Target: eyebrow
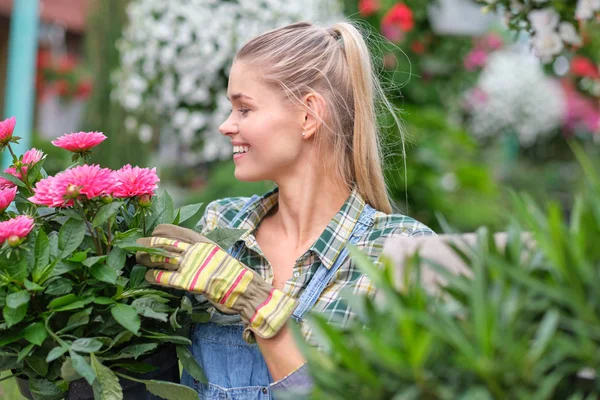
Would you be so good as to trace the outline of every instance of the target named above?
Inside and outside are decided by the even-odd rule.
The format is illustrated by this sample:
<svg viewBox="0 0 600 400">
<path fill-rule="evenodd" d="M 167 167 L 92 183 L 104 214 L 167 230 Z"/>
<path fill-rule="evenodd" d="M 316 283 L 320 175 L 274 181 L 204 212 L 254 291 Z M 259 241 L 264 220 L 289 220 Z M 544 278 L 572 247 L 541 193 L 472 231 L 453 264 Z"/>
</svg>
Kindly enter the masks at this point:
<svg viewBox="0 0 600 400">
<path fill-rule="evenodd" d="M 236 93 L 231 96 L 231 99 L 228 98 L 230 97 L 227 97 L 229 101 L 233 100 L 237 100 L 241 98 L 244 98 L 249 100 L 253 100 L 253 98 L 242 93 Z"/>
</svg>

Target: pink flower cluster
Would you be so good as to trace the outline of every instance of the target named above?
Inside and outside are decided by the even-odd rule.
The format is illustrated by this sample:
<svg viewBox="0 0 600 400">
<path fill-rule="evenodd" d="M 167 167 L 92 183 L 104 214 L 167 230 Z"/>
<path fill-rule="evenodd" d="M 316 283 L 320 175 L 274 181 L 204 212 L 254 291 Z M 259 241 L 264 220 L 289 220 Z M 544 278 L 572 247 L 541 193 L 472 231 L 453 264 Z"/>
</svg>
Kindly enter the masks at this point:
<svg viewBox="0 0 600 400">
<path fill-rule="evenodd" d="M 7 239 L 9 242 L 9 244 L 17 244 L 23 239 L 30 233 L 34 226 L 34 220 L 29 216 L 25 215 L 21 215 L 6 221 L 0 222 L 0 244 L 3 244 Z"/>
<path fill-rule="evenodd" d="M 21 172 L 26 175 L 28 167 L 32 166 L 43 158 L 44 154 L 41 150 L 39 150 L 32 148 L 25 153 L 22 158 L 20 162 L 21 166 L 20 173 L 18 168 L 14 166 L 9 167 L 4 170 L 4 172 L 14 176 L 18 179 L 23 180 Z M 0 189 L 5 188 L 9 188 L 17 186 L 12 182 L 6 179 L 0 177 Z"/>
<path fill-rule="evenodd" d="M 34 189 L 34 195 L 28 199 L 35 204 L 51 207 L 65 207 L 73 205 L 73 199 L 81 196 L 89 199 L 93 199 L 103 195 L 109 195 L 119 198 L 133 197 L 153 194 L 159 180 L 154 169 L 125 166 L 118 171 L 114 171 L 107 168 L 102 168 L 97 165 L 81 165 L 39 181 Z"/>
<path fill-rule="evenodd" d="M 489 53 L 500 49 L 503 45 L 503 41 L 501 37 L 494 33 L 490 33 L 485 36 L 477 40 L 474 47 L 466 56 L 463 62 L 465 69 L 471 71 L 482 68 L 486 65 Z"/>
</svg>

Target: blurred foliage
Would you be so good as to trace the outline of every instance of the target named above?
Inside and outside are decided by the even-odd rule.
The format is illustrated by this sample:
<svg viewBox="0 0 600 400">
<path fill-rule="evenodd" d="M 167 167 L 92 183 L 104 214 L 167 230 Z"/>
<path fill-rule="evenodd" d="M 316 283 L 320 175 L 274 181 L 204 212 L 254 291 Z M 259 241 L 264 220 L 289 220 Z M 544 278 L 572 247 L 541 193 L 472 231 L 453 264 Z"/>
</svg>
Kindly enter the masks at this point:
<svg viewBox="0 0 600 400">
<path fill-rule="evenodd" d="M 406 157 L 406 171 L 402 155 L 402 141 L 397 139 L 397 135 L 393 129 L 388 131 L 383 142 L 386 165 L 385 174 L 390 192 L 401 211 L 426 224 L 436 231 L 440 229 L 437 213 L 442 214 L 447 221 L 462 231 L 472 230 L 483 223 L 496 228 L 505 223 L 502 202 L 498 200 L 502 194 L 494 178 L 491 168 L 487 166 L 480 148 L 472 137 L 458 125 L 452 125 L 441 108 L 429 106 L 429 107 L 405 107 L 403 117 L 407 134 L 405 141 Z"/>
<path fill-rule="evenodd" d="M 303 344 L 303 350 L 316 385 L 312 398 L 319 399 L 541 399 L 591 399 L 600 396 L 600 356 L 600 249 L 597 245 L 600 229 L 600 171 L 577 145 L 575 149 L 586 172 L 586 184 L 575 200 L 572 216 L 568 220 L 555 201 L 541 207 L 527 195 L 514 195 L 512 216 L 505 248 L 497 247 L 488 229 L 480 228 L 474 245 L 451 245 L 470 270 L 470 275 L 455 275 L 443 266 L 420 258 L 418 253 L 407 258 L 400 290 L 391 261 L 385 261 L 383 269 L 377 269 L 368 258 L 357 250 L 352 251 L 355 262 L 373 281 L 382 295 L 377 300 L 347 296 L 360 322 L 344 330 L 332 327 L 317 313 L 311 315 L 309 322 L 322 339 L 325 351 L 321 352 Z M 437 294 L 420 284 L 420 270 L 426 264 L 438 273 L 446 283 Z M 530 247 L 522 237 L 523 232 L 529 232 L 533 240 Z"/>
<path fill-rule="evenodd" d="M 123 27 L 126 21 L 125 9 L 128 1 L 118 0 L 105 0 L 93 4 L 88 19 L 85 41 L 87 63 L 94 77 L 94 86 L 88 102 L 83 125 L 83 130 L 103 132 L 107 137 L 106 141 L 94 153 L 92 160 L 104 167 L 118 169 L 127 163 L 132 165 L 145 166 L 149 148 L 140 141 L 137 135 L 128 133 L 124 125 L 125 114 L 119 104 L 111 99 L 111 93 L 113 89 L 111 78 L 112 73 L 118 68 L 120 62 L 119 53 L 115 45 L 121 36 Z"/>
</svg>

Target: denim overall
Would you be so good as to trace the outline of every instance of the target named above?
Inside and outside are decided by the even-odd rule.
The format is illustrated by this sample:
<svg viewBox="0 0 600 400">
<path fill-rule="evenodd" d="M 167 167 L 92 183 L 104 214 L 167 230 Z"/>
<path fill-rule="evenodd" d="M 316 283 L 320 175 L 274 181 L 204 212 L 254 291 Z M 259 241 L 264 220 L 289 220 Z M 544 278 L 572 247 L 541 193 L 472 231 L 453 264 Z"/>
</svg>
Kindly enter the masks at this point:
<svg viewBox="0 0 600 400">
<path fill-rule="evenodd" d="M 204 370 L 208 384 L 195 380 L 184 369 L 181 383 L 195 389 L 198 393 L 200 399 L 267 400 L 273 399 L 270 386 L 273 381 L 257 344 L 247 344 L 242 337 L 243 326 L 236 315 L 238 323 L 226 325 L 211 322 L 194 325 L 191 336 L 192 343 L 191 352 Z M 300 323 L 305 313 L 310 310 L 348 255 L 348 250 L 344 248 L 330 270 L 320 265 L 299 299 L 299 304 L 291 317 Z M 375 210 L 366 204 L 350 236 L 348 243 L 356 244 L 366 229 L 372 225 Z M 247 208 L 260 198 L 256 194 L 245 205 L 232 222 L 232 228 L 237 228 L 240 220 Z M 243 248 L 244 242 L 239 242 L 227 251 L 231 256 L 238 258 Z"/>
</svg>

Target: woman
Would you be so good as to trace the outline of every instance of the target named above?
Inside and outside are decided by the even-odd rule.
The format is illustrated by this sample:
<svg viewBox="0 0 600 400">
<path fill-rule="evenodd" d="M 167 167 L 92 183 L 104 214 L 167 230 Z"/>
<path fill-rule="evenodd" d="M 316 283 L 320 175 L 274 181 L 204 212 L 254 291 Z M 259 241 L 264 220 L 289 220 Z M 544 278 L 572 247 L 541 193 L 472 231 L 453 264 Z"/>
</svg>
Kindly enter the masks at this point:
<svg viewBox="0 0 600 400">
<path fill-rule="evenodd" d="M 203 294 L 222 313 L 239 315 L 239 323 L 226 325 L 213 323 L 197 324 L 192 334 L 192 352 L 205 371 L 209 384 L 194 381 L 185 371 L 182 382 L 198 390 L 200 398 L 269 399 L 272 391 L 311 387 L 304 359 L 291 335 L 288 320 L 296 321 L 309 343 L 317 344 L 302 316 L 311 310 L 321 313 L 333 324 L 345 325 L 354 315 L 339 294 L 348 288 L 358 295 L 374 295 L 375 289 L 348 257 L 346 245 L 352 243 L 375 260 L 379 257 L 385 238 L 394 235 L 416 236 L 434 234 L 429 228 L 406 216 L 392 213 L 380 164 L 375 109 L 375 93 L 381 93 L 371 66 L 369 52 L 359 31 L 349 23 L 339 23 L 326 30 L 307 23 L 298 23 L 268 32 L 250 41 L 237 54 L 229 75 L 228 96 L 233 108 L 229 117 L 219 128 L 222 134 L 230 138 L 233 146 L 236 178 L 243 181 L 273 180 L 277 188 L 261 197 L 224 199 L 210 203 L 200 224 L 203 228 L 201 233 L 170 225 L 159 225 L 150 238 L 141 239 L 141 244 L 167 249 L 171 254 L 166 258 L 139 253 L 139 262 L 156 269 L 149 270 L 145 278 L 153 284 L 165 285 Z M 246 233 L 226 253 L 201 235 L 218 227 L 247 229 Z"/>
</svg>

